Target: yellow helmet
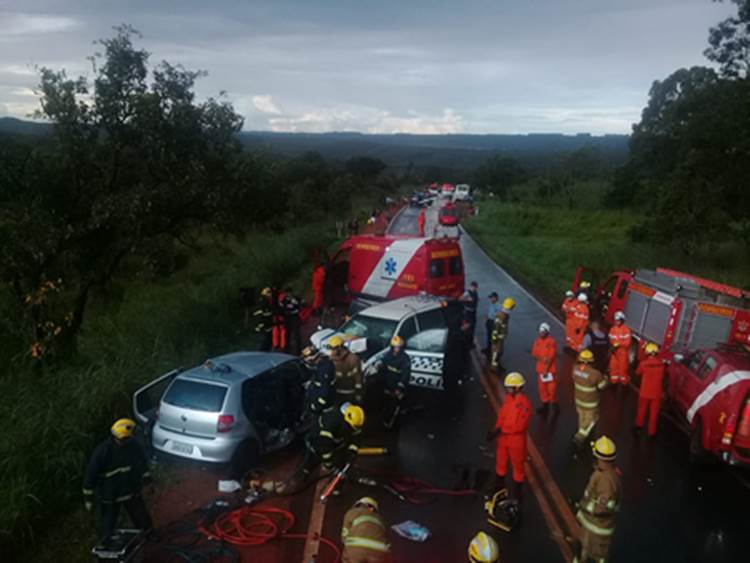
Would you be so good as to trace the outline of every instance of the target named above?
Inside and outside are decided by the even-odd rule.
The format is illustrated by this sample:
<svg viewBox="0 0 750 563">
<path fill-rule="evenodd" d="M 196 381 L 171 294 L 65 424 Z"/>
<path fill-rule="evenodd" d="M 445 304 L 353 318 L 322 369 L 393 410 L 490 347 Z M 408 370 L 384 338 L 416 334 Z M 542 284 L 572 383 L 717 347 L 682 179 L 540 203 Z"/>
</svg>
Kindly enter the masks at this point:
<svg viewBox="0 0 750 563">
<path fill-rule="evenodd" d="M 510 310 L 514 308 L 516 303 L 514 299 L 509 297 L 505 298 L 502 304 L 502 307 L 507 310 Z"/>
<path fill-rule="evenodd" d="M 133 435 L 136 424 L 134 420 L 127 418 L 120 418 L 111 427 L 111 433 L 115 438 L 119 440 L 131 438 Z"/>
<path fill-rule="evenodd" d="M 371 506 L 375 511 L 379 511 L 379 503 L 374 499 L 370 497 L 363 497 L 356 501 L 355 506 L 360 505 L 364 505 Z"/>
<path fill-rule="evenodd" d="M 479 532 L 474 537 L 470 543 L 468 551 L 469 561 L 473 563 L 496 563 L 499 558 L 499 548 L 497 543 L 494 539 L 484 532 Z"/>
<path fill-rule="evenodd" d="M 589 281 L 585 280 L 581 281 L 581 282 L 579 287 L 583 289 L 587 289 L 591 287 L 591 283 Z"/>
<path fill-rule="evenodd" d="M 399 348 L 404 346 L 404 341 L 402 337 L 398 335 L 395 335 L 391 338 L 390 342 L 390 346 L 393 347 L 399 347 Z"/>
<path fill-rule="evenodd" d="M 265 287 L 261 290 L 260 295 L 263 297 L 269 297 L 272 295 L 272 291 L 270 287 Z"/>
<path fill-rule="evenodd" d="M 616 455 L 616 447 L 614 442 L 609 438 L 605 436 L 602 436 L 594 442 L 592 442 L 592 448 L 594 456 L 605 461 L 610 461 L 615 459 Z"/>
<path fill-rule="evenodd" d="M 592 351 L 588 349 L 584 349 L 579 353 L 578 357 L 578 361 L 581 362 L 585 363 L 589 363 L 594 361 L 594 355 Z"/>
<path fill-rule="evenodd" d="M 525 380 L 522 374 L 516 372 L 508 373 L 504 379 L 504 386 L 513 388 L 514 387 L 521 387 L 525 384 Z"/>
<path fill-rule="evenodd" d="M 654 355 L 658 354 L 659 350 L 659 346 L 656 343 L 650 342 L 645 346 L 645 352 L 650 355 Z"/>
<path fill-rule="evenodd" d="M 344 344 L 344 340 L 341 336 L 337 335 L 333 335 L 328 341 L 327 344 L 328 348 L 333 349 L 339 348 L 343 346 Z"/>
<path fill-rule="evenodd" d="M 358 428 L 362 427 L 365 421 L 365 415 L 364 410 L 360 407 L 356 405 L 348 405 L 344 411 L 344 417 L 347 423 L 353 428 Z"/>
</svg>

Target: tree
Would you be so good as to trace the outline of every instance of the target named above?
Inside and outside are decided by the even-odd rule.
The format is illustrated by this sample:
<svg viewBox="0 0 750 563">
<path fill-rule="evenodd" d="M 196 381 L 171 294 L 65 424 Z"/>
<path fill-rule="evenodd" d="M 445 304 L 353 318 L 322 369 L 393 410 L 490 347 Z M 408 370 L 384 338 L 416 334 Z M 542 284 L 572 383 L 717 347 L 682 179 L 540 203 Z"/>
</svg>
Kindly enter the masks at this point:
<svg viewBox="0 0 750 563">
<path fill-rule="evenodd" d="M 711 28 L 709 32 L 709 47 L 704 51 L 704 55 L 710 60 L 720 65 L 720 72 L 722 77 L 732 79 L 747 78 L 750 70 L 750 0 L 731 0 L 737 7 L 737 14 L 725 19 L 716 26 Z"/>
<path fill-rule="evenodd" d="M 345 166 L 345 170 L 350 174 L 364 181 L 368 181 L 375 180 L 387 166 L 381 159 L 364 156 L 353 157 L 346 161 Z"/>
<path fill-rule="evenodd" d="M 483 189 L 493 192 L 502 199 L 507 199 L 510 187 L 523 181 L 527 178 L 527 173 L 524 167 L 516 160 L 510 157 L 499 155 L 495 155 L 484 162 L 476 172 L 475 183 Z"/>
<path fill-rule="evenodd" d="M 145 266 L 140 258 L 154 248 L 171 248 L 198 225 L 211 224 L 228 228 L 237 225 L 239 190 L 248 190 L 248 184 L 236 181 L 240 150 L 235 137 L 243 122 L 227 101 L 212 98 L 197 104 L 193 85 L 204 74 L 162 62 L 148 72 L 149 53 L 133 46 L 134 30 L 125 26 L 117 28 L 114 37 L 99 42 L 104 52 L 91 57 L 94 79 L 69 78 L 63 70 L 41 69 L 39 91 L 40 109 L 37 115 L 53 123 L 51 143 L 41 148 L 27 147 L 6 159 L 0 181 L 0 280 L 13 288 L 23 333 L 31 343 L 32 356 L 73 351 L 92 289 L 107 285 L 127 258 L 130 272 Z"/>
</svg>

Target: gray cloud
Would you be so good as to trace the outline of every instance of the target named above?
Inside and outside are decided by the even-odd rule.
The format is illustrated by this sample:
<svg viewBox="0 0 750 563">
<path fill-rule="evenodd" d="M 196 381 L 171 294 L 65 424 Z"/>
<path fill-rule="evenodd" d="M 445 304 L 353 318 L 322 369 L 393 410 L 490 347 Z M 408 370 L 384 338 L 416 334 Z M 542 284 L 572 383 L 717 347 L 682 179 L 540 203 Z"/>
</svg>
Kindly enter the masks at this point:
<svg viewBox="0 0 750 563">
<path fill-rule="evenodd" d="M 474 0 L 462 2 L 435 0 L 356 2 L 341 0 L 196 1 L 24 0 L 9 0 L 0 9 L 0 114 L 24 115 L 34 103 L 27 90 L 34 87 L 33 64 L 65 68 L 72 74 L 89 72 L 85 57 L 93 52 L 92 40 L 111 34 L 111 26 L 127 21 L 143 33 L 143 43 L 156 60 L 165 59 L 210 72 L 199 86 L 199 95 L 213 95 L 224 89 L 246 119 L 246 128 L 300 131 L 353 130 L 376 132 L 627 132 L 645 104 L 650 83 L 679 67 L 705 63 L 702 54 L 709 26 L 723 18 L 732 7 L 703 0 L 524 0 Z"/>
</svg>

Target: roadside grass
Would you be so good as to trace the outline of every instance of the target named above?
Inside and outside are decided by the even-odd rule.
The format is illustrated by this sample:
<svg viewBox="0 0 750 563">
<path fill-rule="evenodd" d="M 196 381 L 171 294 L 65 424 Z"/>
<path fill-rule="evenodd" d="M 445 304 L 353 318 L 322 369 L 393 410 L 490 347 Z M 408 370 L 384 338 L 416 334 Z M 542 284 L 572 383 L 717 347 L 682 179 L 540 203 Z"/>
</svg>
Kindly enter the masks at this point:
<svg viewBox="0 0 750 563">
<path fill-rule="evenodd" d="M 208 241 L 185 269 L 165 279 L 129 282 L 117 305 L 97 304 L 90 313 L 79 341 L 80 356 L 74 364 L 40 373 L 25 365 L 11 365 L 0 381 L 0 416 L 4 429 L 0 436 L 0 551 L 23 560 L 54 560 L 57 542 L 64 538 L 72 551 L 57 560 L 86 560 L 92 519 L 82 511 L 80 487 L 86 461 L 95 444 L 106 436 L 110 423 L 119 416 L 130 416 L 130 397 L 135 389 L 171 368 L 195 364 L 209 356 L 254 346 L 251 329 L 244 327 L 238 287 L 261 287 L 266 284 L 296 280 L 295 288 L 300 292 L 309 279 L 313 250 L 329 246 L 336 239 L 332 225 L 320 223 L 294 227 L 281 234 L 254 233 L 241 240 Z M 33 548 L 45 543 L 43 551 Z"/>
<path fill-rule="evenodd" d="M 612 270 L 663 267 L 677 269 L 718 281 L 750 288 L 750 263 L 740 245 L 730 242 L 691 257 L 685 255 L 675 248 L 632 243 L 627 231 L 643 217 L 632 211 L 555 207 L 524 203 L 508 203 L 486 200 L 479 203 L 479 214 L 466 220 L 464 224 L 468 231 L 494 260 L 536 291 L 550 304 L 557 306 L 565 290 L 570 288 L 577 266 L 582 265 L 592 268 L 604 279 Z"/>
</svg>

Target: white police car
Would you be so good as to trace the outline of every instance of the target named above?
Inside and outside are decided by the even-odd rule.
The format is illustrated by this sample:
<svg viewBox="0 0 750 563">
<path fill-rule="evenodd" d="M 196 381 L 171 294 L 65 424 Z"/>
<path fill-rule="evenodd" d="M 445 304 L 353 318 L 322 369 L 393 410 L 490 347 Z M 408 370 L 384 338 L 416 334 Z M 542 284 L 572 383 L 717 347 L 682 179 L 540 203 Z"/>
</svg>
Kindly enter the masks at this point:
<svg viewBox="0 0 750 563">
<path fill-rule="evenodd" d="M 442 372 L 449 327 L 460 323 L 462 306 L 459 302 L 426 295 L 406 297 L 378 304 L 359 311 L 338 329 L 321 329 L 311 336 L 311 343 L 319 349 L 325 349 L 328 340 L 335 335 L 341 336 L 350 350 L 363 358 L 365 372 L 376 363 L 388 349 L 390 340 L 395 334 L 401 336 L 406 343 L 405 348 L 412 363 L 411 385 L 435 389 L 443 389 Z"/>
</svg>

